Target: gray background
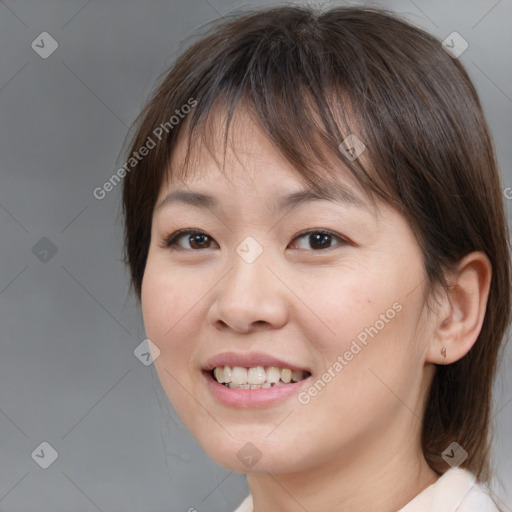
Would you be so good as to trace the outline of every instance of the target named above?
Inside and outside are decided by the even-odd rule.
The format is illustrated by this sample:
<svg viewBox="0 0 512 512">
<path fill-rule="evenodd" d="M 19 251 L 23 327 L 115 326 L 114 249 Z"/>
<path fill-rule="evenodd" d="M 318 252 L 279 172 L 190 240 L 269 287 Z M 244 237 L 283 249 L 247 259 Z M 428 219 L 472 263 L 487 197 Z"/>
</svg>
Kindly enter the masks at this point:
<svg viewBox="0 0 512 512">
<path fill-rule="evenodd" d="M 158 78 L 200 25 L 241 5 L 233 0 L 163 1 L 40 1 L 6 0 L 0 3 L 0 97 L 1 101 L 0 272 L 0 511 L 187 511 L 192 507 L 201 512 L 232 511 L 248 493 L 245 476 L 227 471 L 208 458 L 168 404 L 152 367 L 144 366 L 132 352 L 145 337 L 141 314 L 135 299 L 128 294 L 128 275 L 122 263 L 122 220 L 120 214 L 120 185 L 99 202 L 91 195 L 94 188 L 102 185 L 122 163 L 119 153 L 130 124 L 143 105 Z M 442 39 L 455 30 L 469 42 L 469 49 L 460 57 L 476 85 L 491 126 L 502 171 L 504 187 L 512 186 L 511 163 L 512 157 L 511 0 L 436 2 L 405 0 L 373 3 L 397 10 L 409 20 Z M 493 487 L 507 510 L 512 510 L 512 380 L 511 350 L 509 346 L 496 384 L 495 442 L 497 479 Z M 56 39 L 60 47 L 45 60 L 30 47 L 33 40 L 45 30 Z M 42 469 L 30 455 L 45 440 L 58 452 L 58 459 L 47 469 Z"/>
</svg>

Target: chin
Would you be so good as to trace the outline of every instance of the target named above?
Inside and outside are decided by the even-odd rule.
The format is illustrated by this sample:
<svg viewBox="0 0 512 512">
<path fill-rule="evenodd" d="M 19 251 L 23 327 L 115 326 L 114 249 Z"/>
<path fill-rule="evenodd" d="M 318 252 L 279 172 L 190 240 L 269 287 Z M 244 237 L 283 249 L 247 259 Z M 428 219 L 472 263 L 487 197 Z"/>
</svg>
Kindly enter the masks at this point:
<svg viewBox="0 0 512 512">
<path fill-rule="evenodd" d="M 300 460 L 290 459 L 290 448 L 283 443 L 276 445 L 263 438 L 254 436 L 251 441 L 251 436 L 245 436 L 246 441 L 236 441 L 231 439 L 223 445 L 219 443 L 213 443 L 211 438 L 202 446 L 208 455 L 216 462 L 222 466 L 232 471 L 240 473 L 271 473 L 276 474 L 297 471 Z"/>
</svg>

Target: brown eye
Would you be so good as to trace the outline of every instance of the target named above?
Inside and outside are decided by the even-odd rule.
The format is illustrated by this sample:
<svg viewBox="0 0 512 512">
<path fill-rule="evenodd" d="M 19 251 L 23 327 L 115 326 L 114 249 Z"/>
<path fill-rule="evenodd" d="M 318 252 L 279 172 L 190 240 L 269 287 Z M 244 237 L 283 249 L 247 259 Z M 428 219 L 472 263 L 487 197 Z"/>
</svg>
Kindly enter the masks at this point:
<svg viewBox="0 0 512 512">
<path fill-rule="evenodd" d="M 184 230 L 181 230 L 169 236 L 165 239 L 163 247 L 168 248 L 172 248 L 177 247 L 181 249 L 190 249 L 194 250 L 203 249 L 208 249 L 213 240 L 210 236 L 199 230 L 188 229 Z M 185 243 L 189 244 L 189 247 L 184 247 L 178 243 L 181 239 L 185 239 Z"/>
<path fill-rule="evenodd" d="M 306 245 L 318 252 L 318 250 L 323 250 L 328 249 L 332 247 L 331 242 L 335 239 L 341 241 L 341 244 L 346 244 L 348 243 L 344 238 L 329 231 L 325 230 L 309 230 L 309 231 L 302 233 L 294 239 L 298 240 L 302 238 L 306 240 Z M 301 249 L 308 249 L 308 247 L 301 247 Z"/>
<path fill-rule="evenodd" d="M 200 230 L 192 229 L 184 229 L 176 232 L 165 238 L 162 248 L 167 248 L 173 250 L 195 250 L 208 249 L 212 248 L 211 244 L 216 242 L 208 234 Z M 334 246 L 332 241 L 339 240 L 338 245 L 345 245 L 349 243 L 346 239 L 330 231 L 317 229 L 304 232 L 295 237 L 294 240 L 304 239 L 306 247 L 298 247 L 302 249 L 312 250 L 316 252 L 329 249 Z M 185 246 L 179 242 L 184 241 Z"/>
</svg>

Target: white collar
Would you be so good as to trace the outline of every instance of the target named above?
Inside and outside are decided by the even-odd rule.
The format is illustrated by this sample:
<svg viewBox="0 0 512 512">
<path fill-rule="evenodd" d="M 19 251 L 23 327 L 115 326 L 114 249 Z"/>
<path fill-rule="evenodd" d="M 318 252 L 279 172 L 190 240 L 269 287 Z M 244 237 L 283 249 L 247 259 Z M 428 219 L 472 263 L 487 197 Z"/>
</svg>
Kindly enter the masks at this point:
<svg viewBox="0 0 512 512">
<path fill-rule="evenodd" d="M 425 489 L 414 498 L 406 505 L 397 512 L 418 512 L 433 511 L 456 512 L 464 499 L 474 487 L 483 492 L 476 482 L 476 476 L 469 471 L 461 468 L 450 468 L 432 484 Z M 253 512 L 253 505 L 252 496 L 249 495 L 234 512 Z M 498 510 L 493 507 L 485 510 Z"/>
<path fill-rule="evenodd" d="M 397 512 L 418 512 L 442 510 L 448 512 L 456 511 L 464 497 L 474 485 L 476 480 L 476 476 L 467 470 L 460 468 L 451 468 L 441 476 L 432 484 L 425 489 Z"/>
</svg>

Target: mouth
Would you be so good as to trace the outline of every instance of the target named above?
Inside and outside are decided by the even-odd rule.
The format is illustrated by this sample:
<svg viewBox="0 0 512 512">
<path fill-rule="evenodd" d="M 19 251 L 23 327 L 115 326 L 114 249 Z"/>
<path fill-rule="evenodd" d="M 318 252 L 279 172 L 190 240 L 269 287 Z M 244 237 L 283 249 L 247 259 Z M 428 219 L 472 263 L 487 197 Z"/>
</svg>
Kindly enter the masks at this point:
<svg viewBox="0 0 512 512">
<path fill-rule="evenodd" d="M 230 366 L 218 366 L 210 370 L 203 370 L 211 379 L 224 386 L 231 389 L 243 389 L 248 390 L 263 389 L 282 386 L 292 383 L 296 383 L 311 377 L 311 372 L 304 370 L 298 370 L 273 366 L 258 366 L 252 367 Z"/>
</svg>

